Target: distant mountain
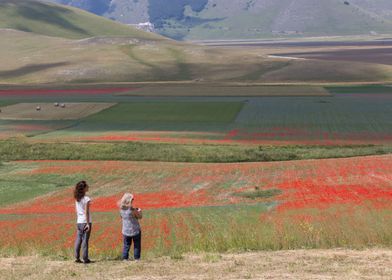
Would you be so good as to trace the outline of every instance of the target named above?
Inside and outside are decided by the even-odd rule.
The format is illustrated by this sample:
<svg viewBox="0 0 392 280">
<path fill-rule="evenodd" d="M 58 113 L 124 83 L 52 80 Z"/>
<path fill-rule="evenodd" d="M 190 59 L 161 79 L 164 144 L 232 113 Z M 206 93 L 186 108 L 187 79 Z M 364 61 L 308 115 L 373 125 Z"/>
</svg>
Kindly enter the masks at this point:
<svg viewBox="0 0 392 280">
<path fill-rule="evenodd" d="M 284 36 L 311 36 L 391 33 L 392 27 L 392 0 L 387 0 L 51 0 L 64 4 L 75 6 L 106 17 L 128 24 L 147 22 L 153 23 L 157 32 L 176 39 L 211 39 L 256 38 Z"/>
<path fill-rule="evenodd" d="M 43 35 L 75 39 L 87 38 L 97 36 L 124 36 L 145 39 L 163 39 L 162 37 L 154 34 L 141 31 L 129 26 L 86 12 L 82 10 L 53 3 L 48 3 L 30 0 L 0 0 L 0 28 L 7 29 L 12 29 L 35 33 Z"/>
</svg>

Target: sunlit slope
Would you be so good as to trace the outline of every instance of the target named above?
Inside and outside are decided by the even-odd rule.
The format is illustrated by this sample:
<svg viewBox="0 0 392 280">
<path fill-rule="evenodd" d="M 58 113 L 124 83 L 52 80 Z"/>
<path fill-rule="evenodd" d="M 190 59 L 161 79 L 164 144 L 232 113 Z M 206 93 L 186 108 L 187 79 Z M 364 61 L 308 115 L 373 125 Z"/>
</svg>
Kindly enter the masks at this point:
<svg viewBox="0 0 392 280">
<path fill-rule="evenodd" d="M 390 14 L 391 4 L 383 3 L 379 0 L 373 1 L 347 1 L 348 5 L 342 0 L 288 0 L 248 1 L 244 1 L 230 4 L 225 0 L 215 0 L 213 5 L 207 6 L 202 12 L 191 15 L 203 19 L 206 23 L 192 26 L 188 33 L 185 26 L 181 33 L 178 28 L 171 28 L 171 25 L 165 25 L 162 34 L 170 35 L 177 33 L 183 35 L 185 39 L 213 39 L 252 38 L 278 36 L 326 36 L 380 33 L 391 33 L 392 25 Z M 371 9 L 376 7 L 379 9 Z"/>
<path fill-rule="evenodd" d="M 162 39 L 162 37 L 154 34 L 141 31 L 136 29 L 84 11 L 79 9 L 61 5 L 30 0 L 0 0 L 0 28 L 14 29 L 29 32 L 50 36 L 77 39 L 99 36 L 125 36 L 143 39 Z"/>
<path fill-rule="evenodd" d="M 290 60 L 270 57 L 260 49 L 241 48 L 237 49 L 226 49 L 206 47 L 178 43 L 166 40 L 161 41 L 149 40 L 136 40 L 118 37 L 104 37 L 76 40 L 40 35 L 34 33 L 11 30 L 0 30 L 0 83 L 24 84 L 29 83 L 58 83 L 77 82 L 81 83 L 120 82 L 186 81 L 209 82 L 223 81 L 236 82 L 379 82 L 392 81 L 392 66 L 359 62 L 304 60 Z"/>
</svg>

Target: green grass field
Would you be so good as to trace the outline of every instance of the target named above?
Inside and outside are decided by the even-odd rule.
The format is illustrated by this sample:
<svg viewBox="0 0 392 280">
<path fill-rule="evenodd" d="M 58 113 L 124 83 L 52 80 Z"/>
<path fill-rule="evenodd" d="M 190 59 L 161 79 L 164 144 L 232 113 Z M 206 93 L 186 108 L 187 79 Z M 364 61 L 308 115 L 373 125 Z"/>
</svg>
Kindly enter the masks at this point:
<svg viewBox="0 0 392 280">
<path fill-rule="evenodd" d="M 16 102 L 10 101 L 6 101 L 0 100 L 0 107 L 3 107 L 14 104 Z"/>
<path fill-rule="evenodd" d="M 361 85 L 363 86 L 334 86 L 326 87 L 326 88 L 330 93 L 337 94 L 342 94 L 347 93 L 352 94 L 350 93 L 359 94 L 392 94 L 392 86 L 390 85 L 371 85 L 365 86 Z"/>
<path fill-rule="evenodd" d="M 53 143 L 31 143 L 24 141 L 6 140 L 8 141 L 0 141 L 0 161 L 25 160 L 117 160 L 183 162 L 259 162 L 282 161 L 308 159 L 339 158 L 373 155 L 380 155 L 392 153 L 392 145 L 322 146 L 268 146 L 246 145 L 226 145 L 154 143 L 127 142 L 123 143 L 91 143 L 87 142 L 83 144 L 70 142 L 70 143 L 57 141 Z"/>
<path fill-rule="evenodd" d="M 131 103 L 122 103 L 87 118 L 84 121 L 103 124 L 107 123 L 118 124 L 129 124 L 137 122 L 145 123 L 154 122 L 163 123 L 180 122 L 184 123 L 191 122 L 214 123 L 229 123 L 235 120 L 236 116 L 242 109 L 243 103 L 239 102 L 154 102 L 133 102 Z"/>
<path fill-rule="evenodd" d="M 1 206 L 5 206 L 7 205 L 25 201 L 33 198 L 37 196 L 41 195 L 58 190 L 60 188 L 56 184 L 39 181 L 28 181 L 8 180 L 2 179 L 0 182 L 0 192 L 1 196 L 0 203 Z"/>
<path fill-rule="evenodd" d="M 22 170 L 17 164 L 0 164 L 0 171 L 1 176 L 0 183 L 0 207 L 23 202 L 33 199 L 36 197 L 63 190 L 64 188 L 68 187 L 81 177 L 80 174 L 62 176 L 54 174 L 32 174 L 29 176 L 16 176 L 14 175 Z"/>
</svg>

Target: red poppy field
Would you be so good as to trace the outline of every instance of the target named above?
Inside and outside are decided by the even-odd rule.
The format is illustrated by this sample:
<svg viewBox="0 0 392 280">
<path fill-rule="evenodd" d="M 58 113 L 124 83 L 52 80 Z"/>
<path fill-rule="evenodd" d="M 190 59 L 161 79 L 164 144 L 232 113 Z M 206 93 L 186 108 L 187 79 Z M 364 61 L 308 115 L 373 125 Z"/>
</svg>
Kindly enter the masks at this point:
<svg viewBox="0 0 392 280">
<path fill-rule="evenodd" d="M 99 161 L 24 161 L 5 163 L 0 168 L 2 179 L 0 190 L 2 194 L 18 191 L 19 200 L 11 202 L 3 197 L 0 201 L 0 241 L 2 254 L 25 254 L 33 252 L 70 257 L 75 233 L 74 203 L 72 197 L 72 186 L 77 180 L 87 179 L 91 186 L 89 194 L 93 199 L 93 230 L 91 243 L 92 255 L 112 258 L 119 255 L 121 247 L 121 229 L 116 202 L 126 190 L 135 193 L 135 204 L 144 209 L 144 217 L 142 221 L 144 253 L 148 255 L 174 254 L 191 251 L 211 251 L 277 249 L 388 246 L 392 246 L 392 155 L 344 159 L 312 160 L 290 162 L 263 163 L 207 164 Z M 41 191 L 35 191 L 29 188 L 33 184 L 42 185 Z"/>
<path fill-rule="evenodd" d="M 48 96 L 46 97 L 55 96 L 60 97 L 69 95 L 78 96 L 82 96 L 107 95 L 127 92 L 135 90 L 135 88 L 127 87 L 100 88 L 99 87 L 95 88 L 36 88 L 12 89 L 0 89 L 0 97 L 9 97 L 13 98 L 18 97 L 26 97 L 33 96 L 31 97 Z"/>
<path fill-rule="evenodd" d="M 91 186 L 89 194 L 92 198 L 93 228 L 91 243 L 92 255 L 111 258 L 117 258 L 121 249 L 121 224 L 116 203 L 125 191 L 135 193 L 135 204 L 144 210 L 143 229 L 143 252 L 147 255 L 173 255 L 189 252 L 293 249 L 297 248 L 372 247 L 390 247 L 392 243 L 392 156 L 388 155 L 337 159 L 247 163 L 188 163 L 109 161 L 93 161 L 97 153 L 125 148 L 124 153 L 138 153 L 141 146 L 120 145 L 116 142 L 145 142 L 174 143 L 179 145 L 155 145 L 160 152 L 168 154 L 167 161 L 173 161 L 173 154 L 186 147 L 180 161 L 191 161 L 193 156 L 204 162 L 215 161 L 203 156 L 203 152 L 221 145 L 227 161 L 241 161 L 243 154 L 254 153 L 261 156 L 255 160 L 272 160 L 263 149 L 265 145 L 335 145 L 372 144 L 370 154 L 389 153 L 381 148 L 392 144 L 391 108 L 387 101 L 390 97 L 389 88 L 382 88 L 383 94 L 367 91 L 336 93 L 330 96 L 286 97 L 213 97 L 169 97 L 165 98 L 119 95 L 132 88 L 60 89 L 0 90 L 2 106 L 18 103 L 89 102 L 109 102 L 117 105 L 92 115 L 71 121 L 51 120 L 22 121 L 0 120 L 0 139 L 12 139 L 1 143 L 20 157 L 8 156 L 0 166 L 0 255 L 22 255 L 35 253 L 70 257 L 75 235 L 74 202 L 72 196 L 73 185 L 80 180 L 87 180 Z M 18 158 L 25 159 L 92 159 L 84 161 L 67 160 L 61 161 L 11 161 Z M 76 150 L 80 147 L 100 147 L 95 150 L 86 150 L 83 158 Z M 253 150 L 232 151 L 230 146 L 243 147 L 249 145 Z M 294 153 L 294 160 L 297 152 L 286 151 L 279 146 L 277 153 Z M 68 143 L 75 150 L 74 154 L 66 153 Z M 200 144 L 202 148 L 193 150 L 190 144 Z M 49 145 L 52 153 L 41 155 Z M 125 159 L 110 155 L 102 159 Z M 131 160 L 145 160 L 143 154 Z M 312 158 L 328 157 L 316 153 Z M 352 151 L 344 156 L 359 155 Z M 339 157 L 339 151 L 329 157 Z"/>
</svg>

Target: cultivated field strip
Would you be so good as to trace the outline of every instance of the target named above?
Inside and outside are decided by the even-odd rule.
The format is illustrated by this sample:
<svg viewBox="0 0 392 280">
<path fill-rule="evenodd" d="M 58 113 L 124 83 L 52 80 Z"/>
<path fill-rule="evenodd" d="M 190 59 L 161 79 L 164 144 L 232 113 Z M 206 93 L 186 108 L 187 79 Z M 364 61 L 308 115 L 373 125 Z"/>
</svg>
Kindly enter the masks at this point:
<svg viewBox="0 0 392 280">
<path fill-rule="evenodd" d="M 6 106 L 1 108 L 0 120 L 54 120 L 52 121 L 61 120 L 75 120 L 83 118 L 109 108 L 117 104 L 114 103 L 65 103 L 60 105 L 57 101 L 56 106 L 52 103 L 20 103 L 13 105 Z"/>
<path fill-rule="evenodd" d="M 191 143 L 228 144 L 302 144 L 323 145 L 386 144 L 392 142 L 392 124 L 391 87 L 386 85 L 350 86 L 330 86 L 325 88 L 318 86 L 250 86 L 230 84 L 225 86 L 219 83 L 190 85 L 173 83 L 169 85 L 147 84 L 132 87 L 128 84 L 121 87 L 102 86 L 53 88 L 7 89 L 0 91 L 7 95 L 2 96 L 0 119 L 0 135 L 2 139 L 21 135 L 36 136 L 34 140 L 56 141 L 60 140 L 90 142 L 132 141 L 145 142 L 165 142 L 181 144 Z M 83 107 L 93 103 L 97 106 L 109 106 L 114 103 L 118 105 L 102 110 L 97 108 Z M 59 108 L 51 105 L 59 100 L 66 104 L 67 108 Z M 248 91 L 259 92 L 262 96 L 245 96 Z M 63 119 L 71 119 L 68 124 L 60 123 Z M 81 106 L 72 111 L 72 104 Z M 61 92 L 67 93 L 65 97 L 58 97 Z M 42 107 L 40 111 L 36 111 L 36 105 Z M 213 94 L 227 94 L 226 97 Z M 33 100 L 35 95 L 39 102 Z"/>
<path fill-rule="evenodd" d="M 174 84 L 163 87 L 158 85 L 151 85 L 143 86 L 134 91 L 117 93 L 116 96 L 140 96 L 163 97 L 241 97 L 271 97 L 294 96 L 329 96 L 331 95 L 327 90 L 320 86 L 281 86 L 277 85 L 273 86 L 264 86 L 248 84 L 249 85 L 236 85 L 234 82 L 233 85 L 228 85 L 216 83 L 217 84 L 196 84 L 191 87 L 183 84 Z"/>
</svg>

